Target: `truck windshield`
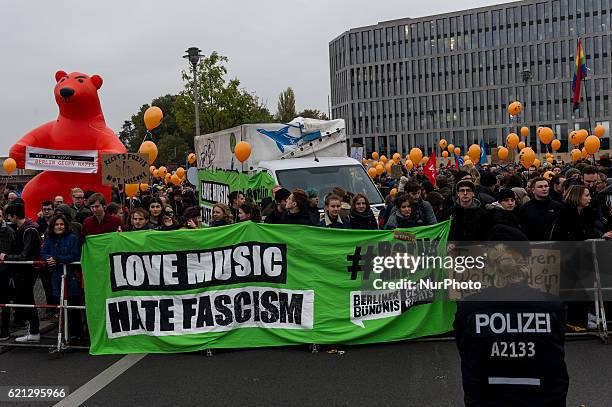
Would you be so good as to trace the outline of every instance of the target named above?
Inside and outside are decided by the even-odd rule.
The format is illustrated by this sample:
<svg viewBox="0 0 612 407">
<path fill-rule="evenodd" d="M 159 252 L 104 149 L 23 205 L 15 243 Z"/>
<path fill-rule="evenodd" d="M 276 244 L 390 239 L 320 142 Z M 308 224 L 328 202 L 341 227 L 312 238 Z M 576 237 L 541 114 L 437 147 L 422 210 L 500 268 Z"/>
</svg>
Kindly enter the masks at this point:
<svg viewBox="0 0 612 407">
<path fill-rule="evenodd" d="M 347 165 L 343 166 L 316 167 L 281 170 L 276 171 L 276 175 L 279 182 L 282 186 L 290 190 L 297 188 L 305 189 L 312 188 L 317 190 L 320 202 L 319 207 L 323 207 L 325 196 L 332 191 L 334 187 L 339 186 L 355 194 L 362 193 L 367 196 L 371 205 L 383 203 L 381 195 L 361 165 Z"/>
</svg>

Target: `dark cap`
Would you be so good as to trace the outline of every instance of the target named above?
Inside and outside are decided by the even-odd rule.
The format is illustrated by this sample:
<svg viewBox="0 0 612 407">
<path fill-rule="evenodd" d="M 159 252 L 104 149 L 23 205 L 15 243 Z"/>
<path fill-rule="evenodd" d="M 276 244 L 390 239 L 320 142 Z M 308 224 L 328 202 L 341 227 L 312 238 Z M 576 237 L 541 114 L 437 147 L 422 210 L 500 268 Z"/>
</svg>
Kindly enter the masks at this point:
<svg viewBox="0 0 612 407">
<path fill-rule="evenodd" d="M 516 194 L 511 189 L 505 188 L 499 192 L 498 201 L 503 201 L 503 200 L 511 198 L 516 199 Z"/>
<path fill-rule="evenodd" d="M 497 178 L 496 177 L 492 172 L 488 171 L 483 171 L 480 177 L 480 183 L 481 185 L 486 187 L 490 187 L 494 186 L 497 182 Z"/>
<path fill-rule="evenodd" d="M 291 192 L 285 188 L 281 188 L 275 193 L 274 198 L 277 203 L 281 202 L 283 200 L 287 199 L 291 194 Z"/>
<path fill-rule="evenodd" d="M 474 193 L 476 190 L 475 184 L 472 181 L 468 180 L 460 180 L 456 185 L 456 189 L 458 192 L 460 188 L 463 187 L 469 187 Z"/>
</svg>

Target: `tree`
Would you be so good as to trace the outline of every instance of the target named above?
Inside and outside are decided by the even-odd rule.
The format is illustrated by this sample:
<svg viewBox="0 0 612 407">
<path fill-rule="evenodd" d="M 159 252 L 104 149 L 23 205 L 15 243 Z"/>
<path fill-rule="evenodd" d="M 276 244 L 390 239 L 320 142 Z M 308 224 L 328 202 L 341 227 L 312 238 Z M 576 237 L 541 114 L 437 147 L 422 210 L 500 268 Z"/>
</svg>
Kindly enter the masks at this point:
<svg viewBox="0 0 612 407">
<path fill-rule="evenodd" d="M 275 118 L 279 121 L 283 123 L 289 122 L 297 116 L 295 104 L 295 95 L 293 89 L 289 87 L 279 95 L 276 117 Z"/>
<path fill-rule="evenodd" d="M 304 118 L 308 118 L 322 120 L 329 120 L 328 116 L 324 113 L 320 111 L 317 109 L 305 109 L 297 115 Z"/>
<path fill-rule="evenodd" d="M 268 122 L 272 120 L 270 113 L 255 94 L 239 88 L 241 82 L 236 78 L 226 81 L 227 69 L 225 65 L 229 59 L 213 51 L 210 56 L 203 58 L 198 67 L 198 83 L 200 134 L 207 134 L 244 124 L 262 122 Z M 186 88 L 177 95 L 174 105 L 177 123 L 182 132 L 194 135 L 195 123 L 195 106 L 193 96 L 194 84 L 192 72 L 183 71 L 182 75 Z"/>
<path fill-rule="evenodd" d="M 174 107 L 177 96 L 168 94 L 157 98 L 152 101 L 151 105 L 146 104 L 141 107 L 138 113 L 134 114 L 129 121 L 125 121 L 119 134 L 119 138 L 130 152 L 137 152 L 147 134 L 147 139 L 156 143 L 158 148 L 158 157 L 155 162 L 161 165 L 169 164 L 171 161 L 177 164 L 182 164 L 187 154 L 193 150 L 193 132 L 183 132 L 177 123 Z M 144 113 L 151 106 L 156 106 L 160 108 L 164 114 L 163 119 L 160 125 L 148 133 L 144 123 Z"/>
</svg>

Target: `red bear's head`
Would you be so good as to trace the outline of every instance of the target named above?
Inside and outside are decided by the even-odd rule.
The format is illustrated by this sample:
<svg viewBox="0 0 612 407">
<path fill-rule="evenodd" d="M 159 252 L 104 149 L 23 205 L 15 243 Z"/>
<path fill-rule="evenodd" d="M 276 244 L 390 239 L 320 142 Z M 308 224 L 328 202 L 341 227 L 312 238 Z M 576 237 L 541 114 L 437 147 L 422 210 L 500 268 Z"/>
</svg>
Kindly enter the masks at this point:
<svg viewBox="0 0 612 407">
<path fill-rule="evenodd" d="M 55 98 L 60 110 L 60 115 L 72 119 L 79 119 L 94 118 L 102 115 L 102 113 L 97 91 L 102 85 L 102 78 L 97 75 L 90 76 L 79 72 L 73 72 L 69 74 L 63 71 L 59 71 L 54 75 L 57 83 L 54 89 Z"/>
</svg>

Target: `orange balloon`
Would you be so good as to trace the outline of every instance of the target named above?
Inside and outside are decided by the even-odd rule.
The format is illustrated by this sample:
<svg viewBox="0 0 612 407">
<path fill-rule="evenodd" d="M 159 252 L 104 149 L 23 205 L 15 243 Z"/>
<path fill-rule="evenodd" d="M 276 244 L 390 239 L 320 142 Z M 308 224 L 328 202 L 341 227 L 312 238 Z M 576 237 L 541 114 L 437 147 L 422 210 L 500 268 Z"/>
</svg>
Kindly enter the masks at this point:
<svg viewBox="0 0 612 407">
<path fill-rule="evenodd" d="M 414 163 L 410 160 L 406 160 L 405 164 L 405 168 L 409 171 L 413 169 L 414 167 Z"/>
<path fill-rule="evenodd" d="M 589 156 L 588 152 L 584 146 L 581 151 L 581 157 L 583 158 L 587 158 Z"/>
<path fill-rule="evenodd" d="M 375 161 L 374 160 L 371 164 L 372 167 L 376 168 L 377 165 L 379 165 L 379 162 Z"/>
<path fill-rule="evenodd" d="M 144 120 L 147 130 L 152 130 L 160 125 L 163 117 L 163 113 L 161 109 L 156 106 L 152 106 L 147 109 L 144 114 Z"/>
<path fill-rule="evenodd" d="M 524 141 L 520 141 L 518 144 L 518 149 L 521 150 L 526 147 L 526 145 Z"/>
<path fill-rule="evenodd" d="M 536 158 L 535 160 L 534 158 L 533 165 L 537 168 L 539 168 L 541 164 L 541 161 L 540 160 Z"/>
<path fill-rule="evenodd" d="M 499 147 L 497 152 L 500 160 L 504 160 L 508 157 L 509 151 L 506 147 Z"/>
<path fill-rule="evenodd" d="M 379 158 L 379 153 L 377 152 L 373 152 L 371 156 L 373 158 L 371 159 L 378 160 Z"/>
<path fill-rule="evenodd" d="M 127 196 L 131 198 L 135 197 L 139 190 L 140 186 L 139 184 L 126 184 L 124 189 Z"/>
<path fill-rule="evenodd" d="M 143 192 L 147 191 L 149 187 L 149 185 L 145 183 L 141 183 L 139 186 L 140 191 Z"/>
<path fill-rule="evenodd" d="M 441 139 L 439 142 L 439 146 L 443 151 L 447 146 L 448 144 L 446 140 L 445 139 Z"/>
<path fill-rule="evenodd" d="M 579 144 L 583 144 L 589 135 L 587 130 L 583 129 L 577 131 L 578 141 L 579 139 Z"/>
<path fill-rule="evenodd" d="M 464 161 L 464 165 L 473 165 L 473 162 L 469 159 L 465 159 Z"/>
<path fill-rule="evenodd" d="M 398 162 L 401 160 L 401 155 L 398 153 L 394 153 L 393 156 L 393 161 Z"/>
<path fill-rule="evenodd" d="M 397 195 L 398 190 L 396 189 L 398 188 L 394 188 L 390 190 L 389 194 L 392 196 L 393 196 Z"/>
<path fill-rule="evenodd" d="M 159 170 L 157 169 L 155 169 L 152 174 L 154 178 L 158 178 L 160 177 L 159 174 Z"/>
<path fill-rule="evenodd" d="M 383 154 L 380 158 L 380 161 L 384 164 L 388 161 L 387 157 L 384 155 Z"/>
<path fill-rule="evenodd" d="M 481 154 L 481 150 L 479 145 L 477 144 L 473 144 L 469 147 L 468 151 L 468 155 L 473 162 L 479 162 Z"/>
<path fill-rule="evenodd" d="M 237 159 L 241 162 L 242 162 L 246 161 L 249 157 L 251 153 L 251 147 L 249 143 L 245 141 L 241 141 L 235 145 L 234 153 Z"/>
<path fill-rule="evenodd" d="M 376 168 L 372 167 L 371 166 L 368 170 L 368 174 L 371 178 L 375 178 L 377 174 Z"/>
<path fill-rule="evenodd" d="M 508 146 L 508 148 L 513 149 L 515 149 L 517 146 L 519 142 L 519 137 L 515 134 L 517 133 L 511 133 L 507 135 L 506 142 Z"/>
<path fill-rule="evenodd" d="M 525 138 L 526 137 L 529 135 L 529 128 L 524 126 L 525 127 L 521 127 L 520 132 L 521 136 Z"/>
<path fill-rule="evenodd" d="M 170 182 L 172 175 L 168 173 L 167 172 L 163 178 L 164 178 L 164 183 L 166 183 L 166 185 L 169 181 Z"/>
<path fill-rule="evenodd" d="M 184 168 L 180 167 L 176 169 L 176 174 L 179 178 L 183 178 L 185 176 L 185 172 Z"/>
<path fill-rule="evenodd" d="M 453 153 L 454 149 L 455 148 L 453 144 L 449 144 L 447 148 L 447 149 L 449 153 Z"/>
<path fill-rule="evenodd" d="M 604 126 L 600 125 L 597 125 L 594 130 L 594 135 L 598 137 L 599 138 L 603 137 L 605 134 L 605 130 Z"/>
<path fill-rule="evenodd" d="M 508 111 L 511 116 L 516 116 L 521 113 L 522 109 L 522 104 L 518 101 L 514 101 L 516 102 L 512 102 L 508 107 Z"/>
<path fill-rule="evenodd" d="M 581 143 L 577 131 L 571 131 L 568 136 L 568 142 L 574 146 L 578 146 Z"/>
<path fill-rule="evenodd" d="M 196 162 L 196 155 L 194 153 L 190 153 L 187 158 L 188 162 L 190 165 Z"/>
<path fill-rule="evenodd" d="M 527 148 L 522 149 L 519 154 L 519 162 L 527 169 L 533 164 L 536 158 L 535 153 L 530 147 L 525 147 Z"/>
<path fill-rule="evenodd" d="M 427 163 L 429 159 L 429 157 L 423 157 L 422 160 L 422 162 L 424 165 L 427 164 Z"/>
<path fill-rule="evenodd" d="M 445 158 L 448 158 L 449 154 L 449 152 L 445 150 L 442 152 L 442 156 Z"/>
<path fill-rule="evenodd" d="M 393 166 L 392 162 L 387 162 L 385 166 L 385 168 L 386 172 L 390 174 L 392 171 L 392 164 Z"/>
<path fill-rule="evenodd" d="M 546 171 L 543 176 L 547 181 L 550 181 L 554 176 L 555 175 L 553 171 Z"/>
<path fill-rule="evenodd" d="M 156 168 L 155 166 L 151 165 L 149 169 L 150 169 L 150 174 L 154 174 L 153 173 Z"/>
<path fill-rule="evenodd" d="M 577 149 L 573 149 L 570 153 L 573 161 L 576 161 L 581 158 L 582 154 L 581 150 Z"/>
<path fill-rule="evenodd" d="M 165 178 L 165 177 L 167 174 L 167 168 L 165 166 L 161 166 L 160 168 L 159 166 L 158 173 L 160 178 Z"/>
<path fill-rule="evenodd" d="M 551 143 L 554 137 L 554 134 L 552 129 L 548 127 L 538 127 L 537 131 L 537 135 L 540 140 L 542 143 L 547 145 Z"/>
<path fill-rule="evenodd" d="M 14 159 L 9 157 L 10 158 L 5 159 L 3 163 L 3 167 L 8 174 L 9 176 L 16 168 L 16 162 Z"/>
<path fill-rule="evenodd" d="M 456 156 L 459 156 L 461 153 L 461 149 L 459 147 L 455 147 L 453 151 Z"/>
<path fill-rule="evenodd" d="M 376 171 L 377 175 L 381 175 L 384 171 L 384 168 L 382 164 L 378 164 L 376 167 Z"/>
<path fill-rule="evenodd" d="M 158 149 L 156 145 L 156 144 L 149 140 L 143 142 L 139 148 L 139 153 L 148 155 L 148 164 L 150 165 L 154 162 L 157 157 L 158 153 Z"/>
<path fill-rule="evenodd" d="M 584 147 L 587 152 L 589 155 L 593 155 L 599 150 L 600 146 L 600 141 L 598 137 L 594 135 L 589 135 L 586 139 L 584 143 Z"/>
<path fill-rule="evenodd" d="M 548 163 L 552 163 L 554 160 L 554 158 L 552 157 L 547 157 L 546 160 Z"/>
<path fill-rule="evenodd" d="M 173 174 L 170 179 L 173 185 L 180 185 L 180 179 L 181 179 L 177 174 Z"/>
<path fill-rule="evenodd" d="M 414 163 L 418 163 L 422 160 L 423 156 L 423 154 L 421 150 L 419 148 L 415 147 L 416 148 L 412 148 L 409 154 L 410 160 Z"/>
<path fill-rule="evenodd" d="M 561 145 L 561 141 L 557 139 L 556 139 L 551 142 L 551 149 L 554 151 L 558 151 L 560 149 Z"/>
</svg>

